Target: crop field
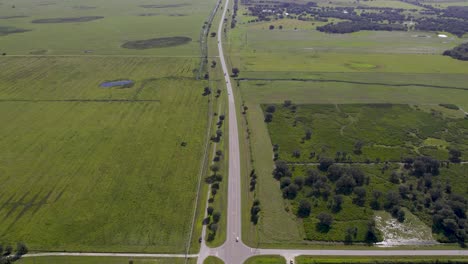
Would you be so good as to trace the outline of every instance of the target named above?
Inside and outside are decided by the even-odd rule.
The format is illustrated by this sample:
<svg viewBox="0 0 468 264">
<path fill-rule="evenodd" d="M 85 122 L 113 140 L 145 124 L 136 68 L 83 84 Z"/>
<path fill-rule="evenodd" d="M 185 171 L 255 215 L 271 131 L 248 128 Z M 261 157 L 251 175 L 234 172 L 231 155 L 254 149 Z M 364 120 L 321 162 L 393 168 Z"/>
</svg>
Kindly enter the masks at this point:
<svg viewBox="0 0 468 264">
<path fill-rule="evenodd" d="M 263 105 L 264 109 L 275 108 L 272 119 L 268 126 L 272 142 L 279 147 L 279 158 L 291 162 L 305 162 L 316 161 L 326 157 L 335 159 L 342 162 L 391 161 L 400 161 L 406 157 L 428 154 L 440 160 L 449 160 L 448 150 L 454 148 L 459 149 L 468 156 L 468 122 L 463 118 L 448 118 L 443 113 L 434 109 L 430 112 L 422 111 L 418 106 L 377 104 L 375 105 L 300 105 L 293 108 L 280 105 Z M 307 131 L 312 134 L 306 139 Z M 446 111 L 461 112 L 458 110 L 448 110 Z M 361 146 L 356 146 L 357 142 L 361 142 Z M 300 152 L 294 154 L 295 150 Z"/>
<path fill-rule="evenodd" d="M 455 258 L 451 257 L 437 256 L 425 256 L 424 258 L 414 257 L 374 257 L 370 258 L 364 257 L 332 257 L 310 256 L 300 256 L 296 258 L 296 263 L 301 264 L 331 264 L 354 263 L 362 263 L 360 264 L 369 263 L 396 263 L 428 263 L 468 263 L 468 259 L 463 257 Z"/>
<path fill-rule="evenodd" d="M 187 2 L 182 0 L 172 1 L 158 1 L 157 5 L 148 0 L 128 1 L 121 0 L 115 1 L 92 1 L 88 0 L 70 1 L 61 1 L 1 0 L 0 19 L 1 23 L 0 32 L 0 53 L 28 55 L 67 55 L 72 54 L 95 55 L 148 55 L 171 56 L 199 56 L 200 46 L 198 41 L 200 32 L 205 21 L 215 4 L 216 0 L 199 0 Z M 150 49 L 126 49 L 121 46 L 127 42 L 171 37 L 183 37 L 189 40 L 180 45 L 157 45 Z"/>
<path fill-rule="evenodd" d="M 189 236 L 198 180 L 198 174 L 206 133 L 208 105 L 207 98 L 202 96 L 205 81 L 196 81 L 192 70 L 199 60 L 187 58 L 55 57 L 8 57 L 0 63 L 0 117 L 2 124 L 0 146 L 0 177 L 6 186 L 0 198 L 2 225 L 0 232 L 2 241 L 13 244 L 23 240 L 31 250 L 77 251 L 183 252 Z M 134 86 L 100 87 L 102 81 L 133 80 Z"/>
</svg>

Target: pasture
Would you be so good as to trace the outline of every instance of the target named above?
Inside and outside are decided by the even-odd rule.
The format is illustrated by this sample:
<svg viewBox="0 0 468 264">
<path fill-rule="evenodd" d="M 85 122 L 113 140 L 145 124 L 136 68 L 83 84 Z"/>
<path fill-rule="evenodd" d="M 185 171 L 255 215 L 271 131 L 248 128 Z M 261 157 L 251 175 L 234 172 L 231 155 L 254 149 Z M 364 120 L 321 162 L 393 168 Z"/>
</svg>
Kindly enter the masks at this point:
<svg viewBox="0 0 468 264">
<path fill-rule="evenodd" d="M 0 215 L 4 224 L 0 229 L 1 239 L 7 243 L 25 242 L 31 250 L 131 252 L 155 252 L 178 253 L 184 252 L 190 231 L 198 182 L 198 173 L 206 134 L 208 106 L 207 98 L 202 96 L 205 81 L 196 81 L 193 71 L 199 60 L 189 58 L 55 57 L 8 57 L 0 63 L 0 113 L 2 124 L 0 146 L 0 177 L 7 186 L 0 197 Z M 120 79 L 134 80 L 133 87 L 100 87 L 101 82 Z"/>
<path fill-rule="evenodd" d="M 0 12 L 2 27 L 10 28 L 10 34 L 4 36 L 0 33 L 1 53 L 5 52 L 10 55 L 44 54 L 51 55 L 68 55 L 72 54 L 95 55 L 144 55 L 167 56 L 199 56 L 200 51 L 199 36 L 205 21 L 215 4 L 216 0 L 199 0 L 188 2 L 180 0 L 174 1 L 160 1 L 156 6 L 149 0 L 127 1 L 120 0 L 111 2 L 83 0 L 67 2 L 61 1 L 2 0 Z M 178 37 L 190 38 L 190 41 L 182 45 L 141 50 L 127 49 L 120 47 L 125 43 L 131 41 L 138 41 L 159 38 Z"/>
<path fill-rule="evenodd" d="M 282 264 L 286 263 L 286 261 L 283 257 L 279 256 L 254 256 L 256 257 L 252 257 L 245 261 L 244 264 Z"/>
<path fill-rule="evenodd" d="M 78 257 L 43 257 L 23 258 L 15 263 L 22 264 L 128 264 L 131 259 L 134 264 L 183 264 L 187 262 L 182 258 L 132 258 L 120 257 Z M 192 264 L 196 263 L 196 259 L 191 258 L 193 259 L 189 259 L 187 263 Z"/>
<path fill-rule="evenodd" d="M 417 106 L 382 104 L 374 105 L 299 105 L 294 108 L 281 105 L 264 105 L 265 116 L 269 108 L 276 108 L 268 125 L 271 139 L 273 144 L 277 144 L 279 148 L 278 154 L 280 159 L 290 162 L 316 162 L 322 158 L 331 158 L 341 162 L 400 161 L 404 158 L 422 155 L 429 155 L 442 160 L 449 160 L 448 151 L 453 148 L 461 150 L 465 156 L 468 155 L 468 138 L 466 131 L 468 122 L 463 118 L 450 118 L 433 108 L 426 112 Z M 307 130 L 311 133 L 309 138 L 305 138 Z M 457 110 L 450 110 L 456 113 L 461 111 Z"/>
</svg>

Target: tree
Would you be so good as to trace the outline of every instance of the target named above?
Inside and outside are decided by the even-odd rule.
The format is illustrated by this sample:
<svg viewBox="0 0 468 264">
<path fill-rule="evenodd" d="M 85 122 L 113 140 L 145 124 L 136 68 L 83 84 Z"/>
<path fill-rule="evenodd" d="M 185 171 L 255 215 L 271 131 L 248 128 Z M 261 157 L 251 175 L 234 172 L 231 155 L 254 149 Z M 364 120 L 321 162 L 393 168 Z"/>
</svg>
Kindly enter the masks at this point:
<svg viewBox="0 0 468 264">
<path fill-rule="evenodd" d="M 454 163 L 460 163 L 461 161 L 461 155 L 462 155 L 461 151 L 460 151 L 456 149 L 450 149 L 449 152 L 449 156 L 450 154 L 449 160 Z"/>
<path fill-rule="evenodd" d="M 302 188 L 302 187 L 304 184 L 304 178 L 300 176 L 299 176 L 294 179 L 294 183 L 300 188 Z"/>
<path fill-rule="evenodd" d="M 214 212 L 212 218 L 213 216 L 213 222 L 215 223 L 219 222 L 221 217 L 221 213 L 219 212 Z"/>
<path fill-rule="evenodd" d="M 275 26 L 274 25 L 270 25 L 269 28 L 270 30 L 274 30 Z"/>
<path fill-rule="evenodd" d="M 17 245 L 16 251 L 16 255 L 20 256 L 24 255 L 28 253 L 28 249 L 24 243 L 20 242 Z"/>
<path fill-rule="evenodd" d="M 207 213 L 208 215 L 212 215 L 214 211 L 214 208 L 212 206 L 208 206 L 207 209 Z"/>
<path fill-rule="evenodd" d="M 291 178 L 289 177 L 283 177 L 282 179 L 281 177 L 280 184 L 280 188 L 282 189 L 290 185 L 291 183 Z"/>
<path fill-rule="evenodd" d="M 367 233 L 366 231 L 365 241 L 370 244 L 373 243 L 377 242 L 378 238 L 377 237 L 377 232 L 375 228 L 375 222 L 372 218 L 371 220 L 369 220 L 367 227 Z"/>
<path fill-rule="evenodd" d="M 354 190 L 352 189 L 356 186 L 356 182 L 352 176 L 348 175 L 345 175 L 341 177 L 336 181 L 336 192 L 338 193 L 349 194 Z"/>
<path fill-rule="evenodd" d="M 285 100 L 283 104 L 283 106 L 287 108 L 288 106 L 289 108 L 292 104 L 292 101 L 290 100 Z"/>
<path fill-rule="evenodd" d="M 12 254 L 13 248 L 11 245 L 7 245 L 5 249 L 5 251 L 4 255 L 8 255 Z"/>
<path fill-rule="evenodd" d="M 371 202 L 370 203 L 371 208 L 375 210 L 379 210 L 381 209 L 380 198 L 382 196 L 382 192 L 378 190 L 373 190 L 372 192 L 372 196 L 373 198 Z"/>
<path fill-rule="evenodd" d="M 266 107 L 266 112 L 270 113 L 274 113 L 276 111 L 276 107 L 274 105 L 270 105 Z"/>
<path fill-rule="evenodd" d="M 301 151 L 297 149 L 293 151 L 292 156 L 296 158 L 299 158 L 301 154 L 300 152 Z"/>
<path fill-rule="evenodd" d="M 266 112 L 264 121 L 268 123 L 272 121 L 273 115 L 271 113 L 267 113 Z"/>
<path fill-rule="evenodd" d="M 232 68 L 232 72 L 235 78 L 236 77 L 239 75 L 240 71 L 238 68 Z"/>
<path fill-rule="evenodd" d="M 209 228 L 213 233 L 216 233 L 218 229 L 218 224 L 216 223 L 212 223 Z"/>
<path fill-rule="evenodd" d="M 389 181 L 395 184 L 398 184 L 400 181 L 400 176 L 398 172 L 394 171 L 390 174 Z"/>
<path fill-rule="evenodd" d="M 279 29 L 282 30 L 283 28 L 282 24 L 281 26 L 280 24 Z"/>
<path fill-rule="evenodd" d="M 364 146 L 364 142 L 363 142 L 359 140 L 357 141 L 356 142 L 354 146 L 354 150 L 353 152 L 357 155 L 363 154 L 362 153 L 362 147 Z"/>
<path fill-rule="evenodd" d="M 211 94 L 211 89 L 209 87 L 205 87 L 204 90 L 203 96 L 205 96 Z"/>
<path fill-rule="evenodd" d="M 297 195 L 297 193 L 299 189 L 297 185 L 295 184 L 290 184 L 290 185 L 282 189 L 283 191 L 283 197 L 288 199 L 293 200 Z"/>
<path fill-rule="evenodd" d="M 304 218 L 309 216 L 311 212 L 311 205 L 309 201 L 305 200 L 301 200 L 299 204 L 298 211 L 298 213 L 297 213 L 299 217 Z"/>
<path fill-rule="evenodd" d="M 394 191 L 388 191 L 386 195 L 386 197 L 385 208 L 389 209 L 399 204 L 400 200 L 400 195 L 398 194 Z"/>
<path fill-rule="evenodd" d="M 312 133 L 311 129 L 307 129 L 305 132 L 305 138 L 306 140 L 310 140 L 312 135 Z"/>
<path fill-rule="evenodd" d="M 342 209 L 343 197 L 342 195 L 334 195 L 333 199 L 332 210 L 335 212 L 337 212 L 341 210 Z"/>
<path fill-rule="evenodd" d="M 211 32 L 211 37 L 214 37 L 218 34 L 216 32 Z"/>
<path fill-rule="evenodd" d="M 328 169 L 334 162 L 332 159 L 328 158 L 321 158 L 319 162 L 319 169 L 323 171 L 327 171 Z"/>
<path fill-rule="evenodd" d="M 216 164 L 214 164 L 210 166 L 210 170 L 214 173 L 215 176 L 216 174 L 220 169 L 220 167 Z"/>
<path fill-rule="evenodd" d="M 317 219 L 319 220 L 319 225 L 323 227 L 324 228 L 329 229 L 331 226 L 333 222 L 333 218 L 330 214 L 322 212 L 317 215 Z"/>
<path fill-rule="evenodd" d="M 212 63 L 211 67 L 214 68 L 216 67 L 217 63 L 214 59 L 212 62 Z"/>
<path fill-rule="evenodd" d="M 329 166 L 327 172 L 328 174 L 328 178 L 332 181 L 336 181 L 342 176 L 343 172 L 343 170 L 341 166 L 334 164 L 333 164 Z"/>
<path fill-rule="evenodd" d="M 287 163 L 285 161 L 281 160 L 277 160 L 275 163 L 275 168 L 273 171 L 273 175 L 276 179 L 280 179 L 283 177 L 290 177 L 292 174 Z"/>
<path fill-rule="evenodd" d="M 404 210 L 400 208 L 397 212 L 397 220 L 400 222 L 404 222 L 405 218 L 405 212 Z"/>
<path fill-rule="evenodd" d="M 365 202 L 366 194 L 366 189 L 363 187 L 355 187 L 353 191 L 356 196 L 354 200 L 354 204 L 355 203 L 360 206 L 363 206 Z"/>
</svg>

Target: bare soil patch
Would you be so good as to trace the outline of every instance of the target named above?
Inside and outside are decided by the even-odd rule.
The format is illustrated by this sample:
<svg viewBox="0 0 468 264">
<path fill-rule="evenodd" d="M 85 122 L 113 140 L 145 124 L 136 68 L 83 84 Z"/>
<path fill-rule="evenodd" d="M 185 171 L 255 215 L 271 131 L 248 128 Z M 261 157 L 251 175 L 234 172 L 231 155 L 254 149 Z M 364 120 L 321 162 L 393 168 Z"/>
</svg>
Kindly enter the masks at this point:
<svg viewBox="0 0 468 264">
<path fill-rule="evenodd" d="M 82 17 L 78 17 L 60 18 L 50 18 L 33 20 L 32 23 L 38 23 L 36 24 L 45 23 L 68 23 L 83 22 L 87 22 L 104 18 L 103 16 L 86 16 Z"/>
<path fill-rule="evenodd" d="M 140 7 L 147 8 L 173 8 L 185 6 L 187 6 L 190 4 L 183 3 L 181 4 L 158 4 L 144 5 L 140 5 Z"/>
<path fill-rule="evenodd" d="M 156 38 L 152 39 L 144 40 L 129 41 L 123 44 L 122 46 L 123 48 L 132 49 L 141 49 L 160 48 L 176 46 L 186 44 L 192 41 L 192 39 L 188 37 L 185 37 L 177 36 L 175 37 Z"/>
</svg>

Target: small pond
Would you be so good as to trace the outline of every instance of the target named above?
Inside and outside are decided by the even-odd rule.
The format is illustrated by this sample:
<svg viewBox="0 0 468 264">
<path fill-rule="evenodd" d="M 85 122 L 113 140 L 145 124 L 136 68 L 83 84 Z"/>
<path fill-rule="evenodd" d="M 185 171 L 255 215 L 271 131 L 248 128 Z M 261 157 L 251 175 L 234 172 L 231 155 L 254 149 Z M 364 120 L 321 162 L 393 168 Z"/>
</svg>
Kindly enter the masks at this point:
<svg viewBox="0 0 468 264">
<path fill-rule="evenodd" d="M 109 81 L 101 83 L 100 86 L 101 87 L 109 88 L 110 87 L 129 87 L 133 86 L 134 82 L 135 81 L 129 80 L 118 80 L 114 81 Z"/>
</svg>

